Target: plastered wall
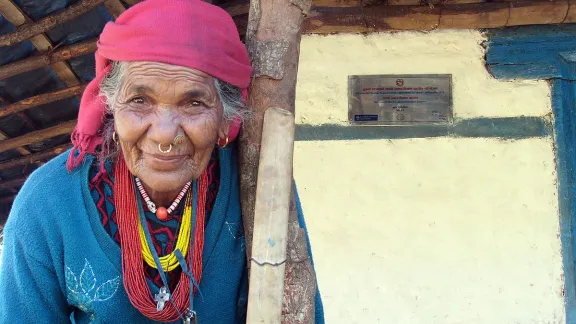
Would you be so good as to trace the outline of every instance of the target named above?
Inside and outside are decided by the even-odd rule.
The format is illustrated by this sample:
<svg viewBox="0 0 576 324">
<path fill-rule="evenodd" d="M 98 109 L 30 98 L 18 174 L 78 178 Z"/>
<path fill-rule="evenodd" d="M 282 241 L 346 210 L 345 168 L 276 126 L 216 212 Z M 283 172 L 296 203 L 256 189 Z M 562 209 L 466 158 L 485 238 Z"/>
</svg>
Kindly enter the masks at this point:
<svg viewBox="0 0 576 324">
<path fill-rule="evenodd" d="M 318 277 L 328 323 L 564 323 L 563 279 L 553 139 L 549 136 L 515 140 L 510 139 L 450 137 L 341 141 L 337 140 L 301 141 L 296 143 L 294 171 L 310 233 Z M 402 32 L 393 34 L 306 36 L 302 39 L 297 94 L 297 123 L 321 126 L 325 124 L 345 124 L 347 116 L 347 75 L 358 74 L 453 73 L 454 114 L 456 118 L 544 116 L 551 113 L 549 91 L 547 82 L 504 82 L 492 79 L 484 68 L 483 36 L 478 31 L 440 31 L 431 33 Z"/>
</svg>

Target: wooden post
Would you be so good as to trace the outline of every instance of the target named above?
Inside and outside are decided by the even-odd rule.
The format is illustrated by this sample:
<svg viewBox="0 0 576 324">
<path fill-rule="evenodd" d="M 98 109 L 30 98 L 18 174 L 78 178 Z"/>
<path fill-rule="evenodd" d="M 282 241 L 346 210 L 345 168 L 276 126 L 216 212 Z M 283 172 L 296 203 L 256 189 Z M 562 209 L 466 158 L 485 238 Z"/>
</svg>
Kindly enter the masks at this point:
<svg viewBox="0 0 576 324">
<path fill-rule="evenodd" d="M 254 228 L 250 273 L 247 323 L 279 323 L 281 319 L 286 255 L 287 230 L 291 195 L 295 123 L 293 114 L 286 110 L 278 108 L 270 108 L 265 112 L 258 175 L 258 181 L 255 205 Z"/>
<path fill-rule="evenodd" d="M 257 177 L 264 112 L 270 107 L 277 107 L 294 113 L 295 95 L 302 23 L 310 8 L 312 0 L 251 0 L 246 38 L 246 44 L 254 69 L 253 79 L 249 91 L 248 106 L 255 112 L 255 117 L 244 123 L 240 139 L 240 181 L 242 210 L 248 258 L 251 252 Z M 285 287 L 283 299 L 282 323 L 314 323 L 314 298 L 316 290 L 315 275 L 310 262 L 307 251 L 304 231 L 299 226 L 293 198 L 290 207 L 288 228 L 287 259 L 285 270 Z"/>
</svg>

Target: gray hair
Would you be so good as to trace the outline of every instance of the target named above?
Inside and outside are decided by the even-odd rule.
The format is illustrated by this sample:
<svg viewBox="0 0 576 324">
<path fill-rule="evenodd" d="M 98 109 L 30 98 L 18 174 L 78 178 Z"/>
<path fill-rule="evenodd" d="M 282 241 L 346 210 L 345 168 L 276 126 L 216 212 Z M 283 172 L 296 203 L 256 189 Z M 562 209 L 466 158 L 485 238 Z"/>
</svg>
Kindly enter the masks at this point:
<svg viewBox="0 0 576 324">
<path fill-rule="evenodd" d="M 240 88 L 215 78 L 215 86 L 220 100 L 223 106 L 223 118 L 227 121 L 231 121 L 238 117 L 242 118 L 246 117 L 247 109 L 246 109 L 242 95 L 242 91 Z M 113 61 L 112 63 L 112 69 L 102 81 L 100 87 L 100 95 L 104 97 L 105 101 L 110 113 L 113 113 L 112 108 L 117 101 L 120 88 L 124 80 L 128 64 L 124 62 Z"/>
<path fill-rule="evenodd" d="M 116 156 L 118 152 L 117 148 L 113 140 L 114 126 L 114 122 L 113 117 L 114 113 L 113 108 L 117 102 L 120 89 L 125 79 L 128 63 L 126 62 L 113 61 L 111 71 L 105 76 L 100 85 L 100 94 L 103 98 L 105 103 L 108 108 L 107 115 L 102 132 L 103 141 L 100 159 L 102 161 Z M 218 96 L 223 107 L 223 117 L 224 121 L 231 121 L 239 117 L 243 120 L 250 116 L 250 111 L 246 108 L 241 89 L 235 86 L 218 79 L 214 78 Z"/>
</svg>

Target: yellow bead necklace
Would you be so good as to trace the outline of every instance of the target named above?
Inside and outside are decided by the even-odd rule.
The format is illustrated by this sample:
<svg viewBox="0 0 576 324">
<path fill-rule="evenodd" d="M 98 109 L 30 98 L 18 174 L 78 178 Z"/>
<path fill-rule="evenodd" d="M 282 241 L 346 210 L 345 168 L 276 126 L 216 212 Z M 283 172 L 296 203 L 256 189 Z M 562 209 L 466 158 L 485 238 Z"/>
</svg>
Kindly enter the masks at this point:
<svg viewBox="0 0 576 324">
<path fill-rule="evenodd" d="M 187 196 L 183 215 L 175 248 L 171 253 L 165 256 L 159 257 L 160 263 L 164 271 L 171 271 L 178 267 L 179 263 L 175 255 L 175 251 L 179 249 L 185 258 L 189 247 L 191 232 L 192 207 L 191 198 L 191 193 L 189 192 Z M 156 265 L 146 238 L 142 223 L 138 221 L 138 227 L 142 248 L 142 253 L 144 261 L 150 266 L 157 269 Z"/>
</svg>

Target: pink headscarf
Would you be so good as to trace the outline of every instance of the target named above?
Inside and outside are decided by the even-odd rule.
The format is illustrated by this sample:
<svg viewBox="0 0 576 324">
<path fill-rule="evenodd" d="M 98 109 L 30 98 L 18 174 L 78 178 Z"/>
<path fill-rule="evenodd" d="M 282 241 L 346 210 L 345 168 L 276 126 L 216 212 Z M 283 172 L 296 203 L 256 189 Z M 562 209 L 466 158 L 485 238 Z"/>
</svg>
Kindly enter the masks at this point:
<svg viewBox="0 0 576 324">
<path fill-rule="evenodd" d="M 236 26 L 231 17 L 225 10 L 200 0 L 147 0 L 128 9 L 114 22 L 107 23 L 98 41 L 98 49 L 95 54 L 96 66 L 96 76 L 87 86 L 82 96 L 77 125 L 71 137 L 74 147 L 69 156 L 67 166 L 70 171 L 83 161 L 85 154 L 95 153 L 96 147 L 103 142 L 100 134 L 106 111 L 105 101 L 99 95 L 101 81 L 111 69 L 110 61 L 150 61 L 164 63 L 197 69 L 223 81 L 241 88 L 245 99 L 250 81 L 252 69 L 246 48 L 239 38 Z M 234 140 L 239 132 L 240 122 L 236 119 L 230 127 L 228 136 L 230 141 Z"/>
</svg>

